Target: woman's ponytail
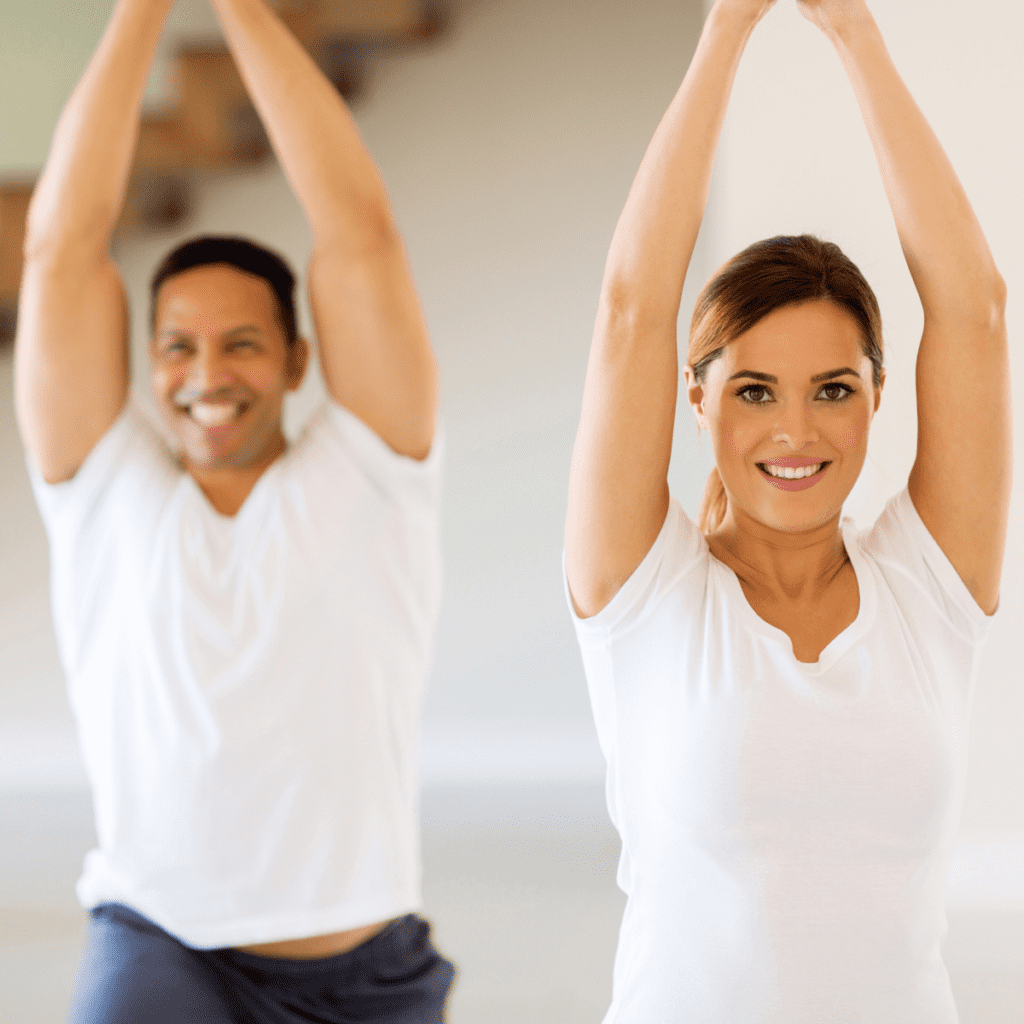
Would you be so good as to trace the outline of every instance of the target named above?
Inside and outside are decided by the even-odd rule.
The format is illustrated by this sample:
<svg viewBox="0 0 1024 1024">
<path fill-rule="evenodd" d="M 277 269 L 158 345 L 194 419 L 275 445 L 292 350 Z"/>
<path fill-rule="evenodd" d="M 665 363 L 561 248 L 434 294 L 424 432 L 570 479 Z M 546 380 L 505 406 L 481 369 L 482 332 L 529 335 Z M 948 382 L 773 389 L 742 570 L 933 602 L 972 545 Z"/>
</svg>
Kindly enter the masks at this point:
<svg viewBox="0 0 1024 1024">
<path fill-rule="evenodd" d="M 698 515 L 697 522 L 698 529 L 705 535 L 712 533 L 723 522 L 727 509 L 727 495 L 717 466 L 711 472 L 706 482 Z"/>
</svg>

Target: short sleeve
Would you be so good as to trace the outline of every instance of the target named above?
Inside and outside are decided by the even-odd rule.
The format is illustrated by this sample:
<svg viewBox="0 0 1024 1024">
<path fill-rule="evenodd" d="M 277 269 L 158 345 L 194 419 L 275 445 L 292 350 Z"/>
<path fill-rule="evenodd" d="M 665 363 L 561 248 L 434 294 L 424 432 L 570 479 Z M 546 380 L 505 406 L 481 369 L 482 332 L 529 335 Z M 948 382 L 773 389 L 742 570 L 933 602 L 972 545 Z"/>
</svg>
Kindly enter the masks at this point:
<svg viewBox="0 0 1024 1024">
<path fill-rule="evenodd" d="M 444 443 L 443 427 L 438 424 L 430 452 L 425 459 L 419 460 L 396 453 L 384 440 L 354 414 L 329 397 L 310 420 L 304 441 L 314 451 L 323 443 L 337 445 L 376 489 L 386 496 L 403 500 L 420 500 L 432 505 L 439 504 Z"/>
<path fill-rule="evenodd" d="M 584 619 L 576 613 L 569 591 L 563 563 L 563 578 L 567 603 L 581 644 L 605 642 L 640 621 L 655 609 L 665 595 L 679 588 L 681 579 L 708 556 L 707 542 L 696 526 L 689 518 L 677 500 L 671 499 L 665 521 L 656 539 L 640 564 L 608 604 L 594 616 Z"/>
<path fill-rule="evenodd" d="M 972 643 L 980 642 L 988 632 L 993 616 L 988 616 L 977 603 L 949 560 L 928 530 L 913 504 L 907 488 L 892 498 L 872 529 L 862 536 L 862 548 L 875 559 L 894 585 L 910 585 L 919 599 L 925 600 L 961 637 Z"/>
<path fill-rule="evenodd" d="M 27 459 L 31 482 L 50 543 L 51 599 L 61 659 L 70 679 L 74 678 L 89 643 L 103 632 L 95 628 L 96 617 L 110 608 L 109 598 L 120 564 L 140 564 L 148 557 L 163 508 L 182 474 L 168 448 L 132 397 L 119 417 L 99 440 L 72 478 L 57 484 L 47 484 L 31 461 Z"/>
<path fill-rule="evenodd" d="M 57 484 L 47 483 L 29 456 L 26 461 L 34 495 L 51 542 L 58 540 L 60 536 L 75 532 L 88 518 L 117 475 L 131 459 L 128 454 L 134 450 L 135 461 L 150 461 L 165 468 L 171 461 L 161 441 L 134 398 L 130 397 L 120 415 L 96 444 L 72 478 Z"/>
</svg>

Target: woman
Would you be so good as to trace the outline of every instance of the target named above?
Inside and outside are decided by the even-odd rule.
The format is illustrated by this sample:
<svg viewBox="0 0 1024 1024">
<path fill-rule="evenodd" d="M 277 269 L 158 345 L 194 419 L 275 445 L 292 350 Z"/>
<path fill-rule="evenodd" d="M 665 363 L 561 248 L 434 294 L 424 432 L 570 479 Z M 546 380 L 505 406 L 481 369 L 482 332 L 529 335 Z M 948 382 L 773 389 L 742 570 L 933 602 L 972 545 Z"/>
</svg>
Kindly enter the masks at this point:
<svg viewBox="0 0 1024 1024">
<path fill-rule="evenodd" d="M 1009 390 L 1004 285 L 966 197 L 944 153 L 896 72 L 864 0 L 797 0 L 801 10 L 831 41 L 847 70 L 872 140 L 926 322 L 917 365 L 919 445 L 909 482 L 870 530 L 859 534 L 840 511 L 861 469 L 884 382 L 878 308 L 867 282 L 836 247 L 806 236 L 759 242 L 727 264 L 705 288 L 694 314 L 685 373 L 689 403 L 713 441 L 716 463 L 696 526 L 670 497 L 667 482 L 677 387 L 676 322 L 684 278 L 699 227 L 730 89 L 746 40 L 775 0 L 716 0 L 684 83 L 654 137 L 616 231 L 607 266 L 572 469 L 565 556 L 567 582 L 608 772 L 608 807 L 623 840 L 619 880 L 627 895 L 607 1024 L 834 1024 L 954 1024 L 957 1016 L 942 958 L 945 876 L 962 800 L 968 716 L 979 649 L 997 605 L 1010 490 Z"/>
</svg>

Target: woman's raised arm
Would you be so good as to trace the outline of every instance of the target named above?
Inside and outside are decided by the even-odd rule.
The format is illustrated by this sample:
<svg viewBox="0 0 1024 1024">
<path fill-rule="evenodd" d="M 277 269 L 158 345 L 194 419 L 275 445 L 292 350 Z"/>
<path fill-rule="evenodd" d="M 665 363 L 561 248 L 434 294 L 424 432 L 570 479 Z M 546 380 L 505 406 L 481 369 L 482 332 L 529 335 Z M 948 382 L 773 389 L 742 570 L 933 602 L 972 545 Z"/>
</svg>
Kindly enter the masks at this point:
<svg viewBox="0 0 1024 1024">
<path fill-rule="evenodd" d="M 643 161 L 618 224 L 608 258 L 588 368 L 581 417 L 572 463 L 565 542 L 567 579 L 577 611 L 584 616 L 595 615 L 610 601 L 647 554 L 664 522 L 669 500 L 667 478 L 671 449 L 678 377 L 676 325 L 684 280 L 704 212 L 717 145 L 737 67 L 751 32 L 775 0 L 717 0 L 706 22 L 698 48 L 681 87 L 658 128 Z"/>
<path fill-rule="evenodd" d="M 1008 520 L 1011 477 L 1010 377 L 1005 311 L 1005 286 L 968 199 L 942 147 L 897 72 L 864 0 L 797 0 L 803 14 L 822 29 L 837 50 L 855 92 L 876 155 L 906 261 L 923 306 L 925 324 L 917 361 L 918 443 L 908 488 L 916 510 L 979 604 L 990 615 L 996 608 Z"/>
</svg>

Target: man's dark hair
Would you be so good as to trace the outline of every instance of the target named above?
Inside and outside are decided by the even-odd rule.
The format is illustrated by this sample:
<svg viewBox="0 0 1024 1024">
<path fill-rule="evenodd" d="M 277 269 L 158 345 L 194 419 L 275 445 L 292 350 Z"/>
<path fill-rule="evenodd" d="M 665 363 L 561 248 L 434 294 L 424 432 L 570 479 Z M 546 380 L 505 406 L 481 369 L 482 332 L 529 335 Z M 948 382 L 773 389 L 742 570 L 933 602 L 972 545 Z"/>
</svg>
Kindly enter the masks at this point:
<svg viewBox="0 0 1024 1024">
<path fill-rule="evenodd" d="M 295 301 L 295 275 L 282 257 L 267 248 L 242 237 L 228 236 L 201 236 L 183 243 L 167 254 L 155 272 L 151 282 L 151 326 L 155 328 L 157 297 L 160 287 L 167 279 L 196 267 L 218 264 L 225 264 L 265 280 L 274 293 L 279 316 L 288 344 L 294 344 L 297 338 L 297 327 Z"/>
</svg>

